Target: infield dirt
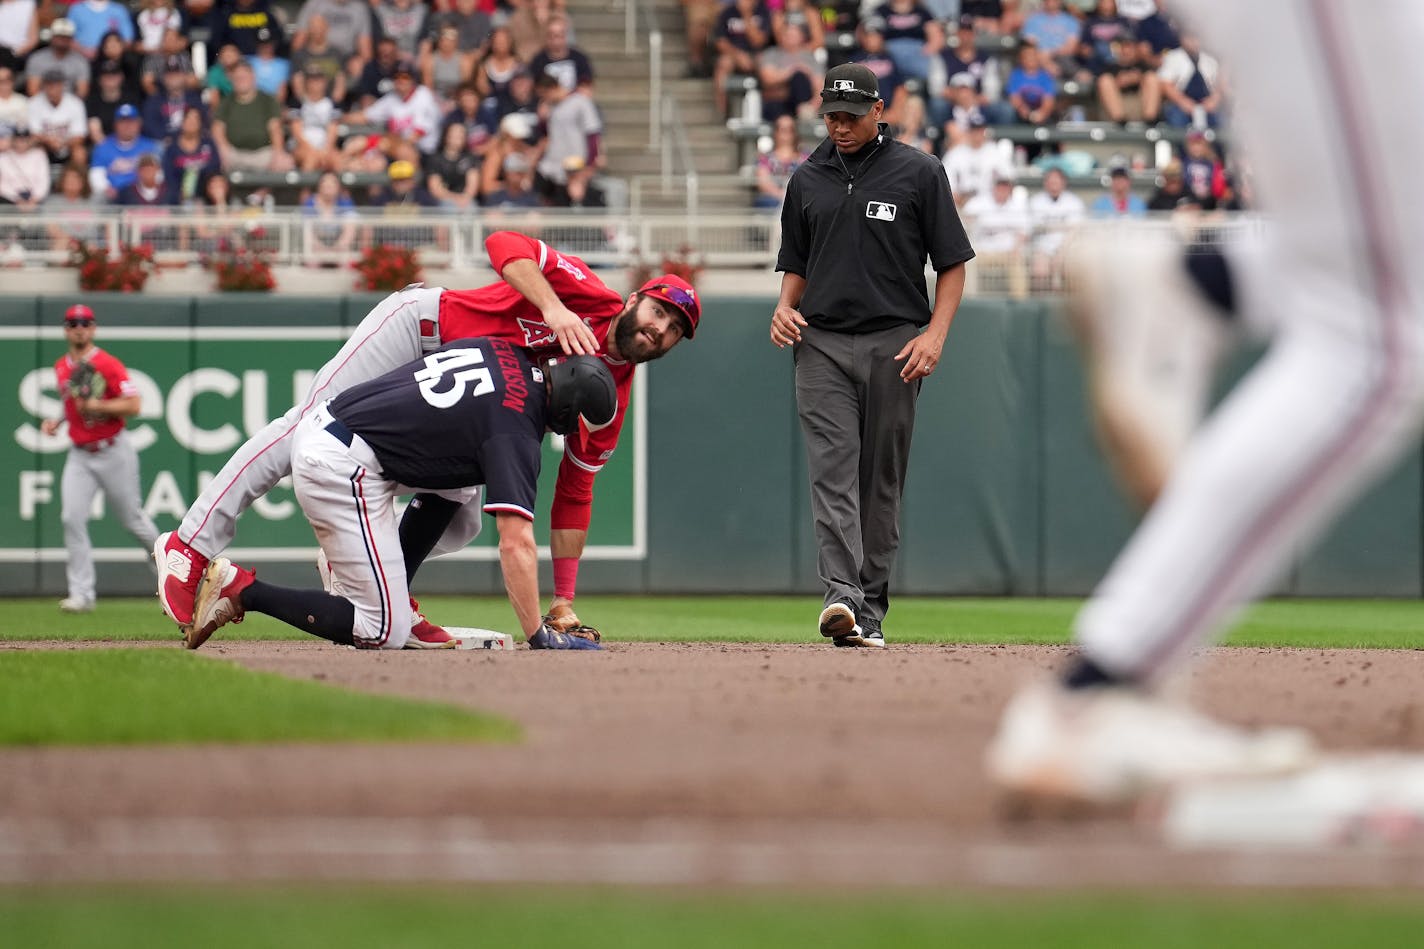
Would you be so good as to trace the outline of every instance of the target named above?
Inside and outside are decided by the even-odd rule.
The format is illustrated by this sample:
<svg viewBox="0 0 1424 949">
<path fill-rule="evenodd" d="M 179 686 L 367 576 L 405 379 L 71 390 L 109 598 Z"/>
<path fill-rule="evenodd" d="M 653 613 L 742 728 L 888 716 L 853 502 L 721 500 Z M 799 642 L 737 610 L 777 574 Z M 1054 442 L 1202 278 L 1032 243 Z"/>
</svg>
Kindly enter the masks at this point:
<svg viewBox="0 0 1424 949">
<path fill-rule="evenodd" d="M 1142 817 L 1060 823 L 1004 821 L 979 763 L 997 717 L 1015 687 L 1058 666 L 1067 651 L 1051 647 L 893 646 L 886 650 L 835 650 L 826 645 L 611 644 L 605 653 L 361 652 L 314 643 L 224 643 L 219 637 L 202 650 L 205 658 L 361 690 L 450 702 L 502 714 L 522 724 L 527 739 L 516 746 L 464 745 L 177 746 L 0 750 L 0 882 L 86 880 L 451 880 L 518 882 L 1079 886 L 1391 886 L 1424 884 L 1424 849 L 1315 855 L 1171 852 Z M 1209 652 L 1183 687 L 1206 709 L 1233 722 L 1305 725 L 1330 749 L 1424 749 L 1424 651 L 1267 650 L 1235 648 Z"/>
</svg>

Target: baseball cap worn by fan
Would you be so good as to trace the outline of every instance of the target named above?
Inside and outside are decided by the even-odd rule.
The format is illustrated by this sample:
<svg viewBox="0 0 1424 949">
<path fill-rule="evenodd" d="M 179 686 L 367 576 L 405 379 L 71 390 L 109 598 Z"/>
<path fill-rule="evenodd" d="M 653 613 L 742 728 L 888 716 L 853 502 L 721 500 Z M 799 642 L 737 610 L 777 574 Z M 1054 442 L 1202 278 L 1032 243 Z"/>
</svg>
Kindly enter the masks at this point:
<svg viewBox="0 0 1424 949">
<path fill-rule="evenodd" d="M 647 281 L 639 288 L 639 293 L 668 303 L 680 310 L 688 320 L 685 337 L 691 339 L 695 333 L 700 317 L 700 302 L 695 290 L 685 279 L 672 274 L 663 274 Z"/>
<path fill-rule="evenodd" d="M 115 112 L 115 119 L 137 119 L 141 117 L 138 109 L 133 105 L 129 103 L 123 103 Z"/>
<path fill-rule="evenodd" d="M 415 174 L 415 168 L 412 162 L 403 160 L 399 160 L 390 164 L 387 170 L 388 176 L 392 181 L 405 180 L 413 178 Z"/>
<path fill-rule="evenodd" d="M 843 112 L 858 116 L 866 115 L 880 98 L 877 77 L 870 69 L 859 63 L 847 63 L 829 69 L 825 76 L 818 113 L 822 115 L 832 112 Z"/>
<path fill-rule="evenodd" d="M 75 34 L 75 26 L 73 22 L 66 18 L 54 19 L 50 26 L 50 30 L 51 36 L 73 37 Z"/>
</svg>

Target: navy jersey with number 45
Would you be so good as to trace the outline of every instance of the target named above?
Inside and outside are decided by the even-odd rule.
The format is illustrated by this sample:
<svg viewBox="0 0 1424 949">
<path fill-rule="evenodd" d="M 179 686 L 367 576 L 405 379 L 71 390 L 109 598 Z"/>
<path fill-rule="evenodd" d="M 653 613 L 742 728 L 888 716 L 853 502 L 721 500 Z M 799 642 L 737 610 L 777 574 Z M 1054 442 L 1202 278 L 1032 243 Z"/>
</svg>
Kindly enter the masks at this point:
<svg viewBox="0 0 1424 949">
<path fill-rule="evenodd" d="M 513 512 L 532 519 L 546 415 L 546 390 L 542 373 L 531 365 L 528 355 L 502 339 L 472 338 L 453 341 L 424 357 L 346 391 L 331 401 L 330 413 L 367 442 L 380 462 L 384 478 L 415 488 L 436 489 L 486 485 L 484 510 Z"/>
</svg>

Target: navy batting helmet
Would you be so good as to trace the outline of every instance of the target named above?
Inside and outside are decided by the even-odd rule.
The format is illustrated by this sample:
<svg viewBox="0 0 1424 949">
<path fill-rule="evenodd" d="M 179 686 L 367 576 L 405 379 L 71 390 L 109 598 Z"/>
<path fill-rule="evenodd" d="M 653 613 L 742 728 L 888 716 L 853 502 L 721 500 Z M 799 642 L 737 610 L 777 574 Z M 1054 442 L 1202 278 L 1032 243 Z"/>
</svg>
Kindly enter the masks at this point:
<svg viewBox="0 0 1424 949">
<path fill-rule="evenodd" d="M 555 433 L 575 438 L 581 448 L 584 434 L 607 427 L 614 419 L 618 406 L 616 386 L 610 370 L 601 358 L 585 355 L 551 358 L 545 365 L 548 400 L 547 425 Z"/>
</svg>

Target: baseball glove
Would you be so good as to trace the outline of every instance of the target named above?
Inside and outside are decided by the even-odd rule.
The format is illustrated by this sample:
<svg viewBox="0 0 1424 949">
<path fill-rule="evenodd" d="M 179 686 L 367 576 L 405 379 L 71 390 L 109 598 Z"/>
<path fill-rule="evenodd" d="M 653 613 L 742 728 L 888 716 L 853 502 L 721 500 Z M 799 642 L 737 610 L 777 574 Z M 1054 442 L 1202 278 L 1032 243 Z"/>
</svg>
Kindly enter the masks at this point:
<svg viewBox="0 0 1424 949">
<path fill-rule="evenodd" d="M 597 643 L 601 642 L 601 633 L 596 628 L 583 624 L 571 607 L 566 604 L 561 604 L 551 608 L 549 612 L 542 617 L 542 622 L 554 631 L 564 633 Z"/>
<path fill-rule="evenodd" d="M 67 381 L 66 388 L 66 396 L 78 402 L 82 402 L 98 395 L 97 389 L 102 388 L 103 381 L 95 368 L 89 362 L 80 362 L 72 371 Z"/>
</svg>

